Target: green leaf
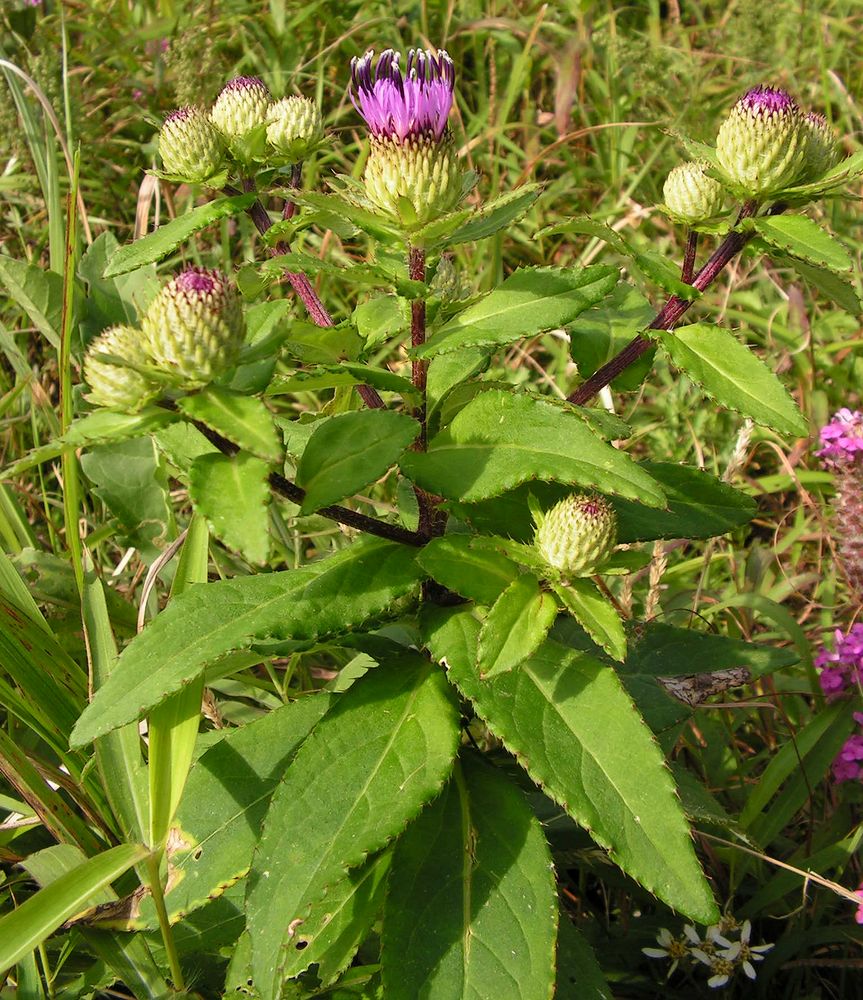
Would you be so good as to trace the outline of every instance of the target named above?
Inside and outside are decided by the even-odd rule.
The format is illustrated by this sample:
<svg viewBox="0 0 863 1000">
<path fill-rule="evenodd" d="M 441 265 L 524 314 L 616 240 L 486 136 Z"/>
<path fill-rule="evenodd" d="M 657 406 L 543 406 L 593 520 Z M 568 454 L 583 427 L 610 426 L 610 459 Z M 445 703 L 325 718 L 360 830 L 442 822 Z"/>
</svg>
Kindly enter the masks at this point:
<svg viewBox="0 0 863 1000">
<path fill-rule="evenodd" d="M 260 400 L 253 396 L 248 396 L 211 385 L 195 395 L 183 397 L 179 402 L 180 409 L 193 420 L 199 421 L 245 450 L 269 462 L 276 462 L 282 457 L 271 414 Z"/>
<path fill-rule="evenodd" d="M 198 758 L 191 769 L 168 843 L 168 863 L 172 875 L 165 901 L 172 923 L 211 901 L 247 874 L 271 796 L 300 745 L 332 705 L 333 696 L 325 692 L 305 695 L 238 729 L 227 730 L 225 736 Z M 140 914 L 127 925 L 130 929 L 159 926 L 151 898 L 142 901 Z"/>
<path fill-rule="evenodd" d="M 721 404 L 781 433 L 804 437 L 808 432 L 807 423 L 778 378 L 766 365 L 728 331 L 709 323 L 696 323 L 670 331 L 657 331 L 657 337 L 675 367 L 683 371 L 711 397 Z"/>
<path fill-rule="evenodd" d="M 257 640 L 268 638 L 311 640 L 348 630 L 382 613 L 393 602 L 413 591 L 423 577 L 416 566 L 414 548 L 376 539 L 359 541 L 337 554 L 295 570 L 239 578 L 194 586 L 173 600 L 124 650 L 114 671 L 79 719 L 71 739 L 75 746 L 82 746 L 96 737 L 133 720 L 200 675 L 206 667 L 232 652 L 248 648 Z"/>
<path fill-rule="evenodd" d="M 472 548 L 473 537 L 466 535 L 450 534 L 432 540 L 421 549 L 417 557 L 418 563 L 436 582 L 462 596 L 490 606 L 518 576 L 518 568 L 511 560 L 495 551 Z"/>
<path fill-rule="evenodd" d="M 60 440 L 64 443 L 78 447 L 123 440 L 148 434 L 164 428 L 179 419 L 176 414 L 162 408 L 153 406 L 145 408 L 133 414 L 118 413 L 102 409 L 89 414 L 73 422 Z"/>
<path fill-rule="evenodd" d="M 307 491 L 300 513 L 308 514 L 353 494 L 379 478 L 393 465 L 420 433 L 419 423 L 405 414 L 378 409 L 339 414 L 317 427 L 311 436 L 297 468 L 297 484 Z"/>
<path fill-rule="evenodd" d="M 756 232 L 768 243 L 793 256 L 798 257 L 814 265 L 841 272 L 852 270 L 853 261 L 845 247 L 811 219 L 802 215 L 778 215 L 744 220 L 744 229 Z"/>
<path fill-rule="evenodd" d="M 421 996 L 444 1000 L 462 1000 L 493 997 L 523 1000 L 548 1000 L 554 989 L 555 971 L 554 954 L 557 919 L 556 891 L 550 854 L 540 825 L 520 791 L 500 771 L 467 752 L 441 796 L 424 810 L 399 841 L 395 849 L 382 931 L 381 958 L 385 996 L 390 1000 L 413 1000 Z"/>
<path fill-rule="evenodd" d="M 354 360 L 360 356 L 364 346 L 363 342 L 353 327 L 346 322 L 333 327 L 323 328 L 309 322 L 295 321 L 290 326 L 290 335 L 283 344 L 286 352 L 306 364 L 325 364 L 340 363 L 346 360 Z"/>
<path fill-rule="evenodd" d="M 269 491 L 267 462 L 247 453 L 230 456 L 217 453 L 201 455 L 194 460 L 190 469 L 190 496 L 196 511 L 206 518 L 215 534 L 230 548 L 240 552 L 252 563 L 264 564 L 269 551 L 268 512 Z"/>
<path fill-rule="evenodd" d="M 445 398 L 453 388 L 484 369 L 489 361 L 489 348 L 470 348 L 459 351 L 439 355 L 430 361 L 427 371 L 427 412 L 430 419 L 437 412 Z"/>
<path fill-rule="evenodd" d="M 328 887 L 399 834 L 427 800 L 438 793 L 451 769 L 459 738 L 458 713 L 444 675 L 429 662 L 408 654 L 402 661 L 379 666 L 348 688 L 300 749 L 273 797 L 253 864 L 247 895 L 247 916 L 252 945 L 255 986 L 263 1000 L 276 1000 L 292 938 L 309 914 L 310 907 L 324 895 Z"/>
<path fill-rule="evenodd" d="M 383 907 L 391 861 L 391 852 L 385 851 L 369 859 L 363 866 L 351 870 L 346 877 L 327 889 L 325 896 L 313 903 L 307 917 L 297 929 L 293 939 L 295 947 L 286 950 L 286 965 L 282 974 L 287 978 L 294 978 L 314 964 L 316 977 L 325 986 L 331 984 L 350 963 L 359 947 L 369 934 Z"/>
<path fill-rule="evenodd" d="M 436 659 L 446 661 L 451 677 L 492 731 L 518 759 L 533 779 L 606 849 L 621 868 L 659 898 L 696 922 L 710 924 L 717 920 L 718 911 L 695 854 L 689 830 L 675 788 L 658 747 L 621 684 L 616 673 L 590 655 L 547 641 L 534 656 L 522 663 L 518 670 L 482 681 L 475 665 L 479 625 L 468 611 L 436 611 L 427 617 L 426 637 Z"/>
<path fill-rule="evenodd" d="M 813 265 L 794 257 L 789 257 L 788 261 L 805 281 L 821 292 L 852 315 L 859 316 L 863 310 L 858 289 L 854 281 L 853 275 L 841 275 L 831 270 Z"/>
<path fill-rule="evenodd" d="M 528 184 L 509 192 L 484 204 L 482 208 L 473 214 L 468 221 L 444 239 L 445 245 L 456 245 L 464 243 L 472 243 L 478 240 L 487 238 L 521 218 L 530 208 L 542 192 L 542 184 Z"/>
<path fill-rule="evenodd" d="M 410 306 L 407 300 L 399 296 L 390 294 L 374 298 L 357 306 L 353 314 L 353 321 L 360 335 L 365 339 L 367 349 L 372 347 L 399 333 L 409 329 L 410 323 Z"/>
<path fill-rule="evenodd" d="M 57 273 L 4 255 L 0 257 L 0 281 L 5 287 L 11 299 L 25 312 L 32 323 L 54 348 L 59 349 L 60 342 L 59 336 L 63 296 L 63 277 Z"/>
<path fill-rule="evenodd" d="M 412 353 L 419 358 L 430 358 L 437 354 L 475 346 L 508 344 L 518 339 L 563 326 L 571 322 L 583 311 L 610 293 L 618 282 L 617 268 L 601 265 L 593 265 L 583 268 L 523 268 L 508 277 L 501 285 L 479 301 L 463 310 L 432 335 L 424 345 Z"/>
<path fill-rule="evenodd" d="M 400 239 L 399 229 L 387 218 L 354 203 L 336 194 L 326 194 L 314 192 L 292 192 L 292 200 L 301 205 L 307 206 L 333 215 L 354 225 L 368 233 L 387 242 Z"/>
<path fill-rule="evenodd" d="M 573 579 L 564 584 L 554 584 L 554 589 L 566 609 L 586 631 L 590 637 L 614 659 L 621 662 L 625 659 L 627 650 L 626 639 L 623 624 L 615 608 L 590 579 Z"/>
<path fill-rule="evenodd" d="M 10 913 L 0 917 L 0 968 L 8 969 L 42 943 L 69 918 L 87 907 L 91 900 L 134 865 L 146 858 L 147 849 L 137 844 L 122 844 L 88 860 L 72 871 L 60 877 L 31 897 Z"/>
<path fill-rule="evenodd" d="M 558 1000 L 583 1000 L 588 997 L 592 1000 L 615 1000 L 604 977 L 599 963 L 593 951 L 581 933 L 577 930 L 568 914 L 564 910 L 560 917 L 557 946 L 557 978 L 555 996 Z"/>
<path fill-rule="evenodd" d="M 99 445 L 80 457 L 81 469 L 93 485 L 92 492 L 102 499 L 126 530 L 120 537 L 140 549 L 144 558 L 151 560 L 160 555 L 166 541 L 173 536 L 175 528 L 172 508 L 169 503 L 167 475 L 152 439 L 148 436 Z"/>
<path fill-rule="evenodd" d="M 685 538 L 690 539 L 715 537 L 747 523 L 755 516 L 757 505 L 753 498 L 700 469 L 670 463 L 644 462 L 642 466 L 662 487 L 668 502 L 667 510 L 656 510 L 635 502 L 619 498 L 611 498 L 618 517 L 618 542 L 623 543 L 659 539 Z"/>
<path fill-rule="evenodd" d="M 646 298 L 630 285 L 620 282 L 608 298 L 594 307 L 581 314 L 569 328 L 570 352 L 582 379 L 586 379 L 613 357 L 637 334 L 648 327 L 656 312 Z M 649 350 L 637 362 L 611 383 L 613 388 L 623 391 L 633 390 L 639 386 L 652 366 L 654 352 Z"/>
<path fill-rule="evenodd" d="M 540 590 L 538 578 L 527 572 L 517 577 L 499 597 L 489 612 L 479 634 L 477 667 L 481 678 L 486 679 L 511 670 L 536 651 L 547 635 L 557 616 L 557 603 L 551 595 Z"/>
<path fill-rule="evenodd" d="M 656 482 L 624 453 L 598 439 L 578 413 L 537 396 L 492 389 L 477 396 L 460 411 L 452 422 L 429 443 L 427 452 L 406 454 L 400 464 L 406 475 L 423 488 L 442 497 L 469 502 L 496 496 L 528 480 L 556 480 L 570 486 L 593 487 L 603 492 L 619 494 L 658 507 L 664 504 L 664 495 Z"/>
<path fill-rule="evenodd" d="M 219 220 L 246 210 L 253 204 L 257 196 L 254 192 L 215 200 L 194 208 L 189 212 L 165 224 L 155 231 L 117 250 L 110 260 L 104 274 L 105 278 L 113 277 L 159 261 L 173 251 L 192 235 Z"/>
</svg>

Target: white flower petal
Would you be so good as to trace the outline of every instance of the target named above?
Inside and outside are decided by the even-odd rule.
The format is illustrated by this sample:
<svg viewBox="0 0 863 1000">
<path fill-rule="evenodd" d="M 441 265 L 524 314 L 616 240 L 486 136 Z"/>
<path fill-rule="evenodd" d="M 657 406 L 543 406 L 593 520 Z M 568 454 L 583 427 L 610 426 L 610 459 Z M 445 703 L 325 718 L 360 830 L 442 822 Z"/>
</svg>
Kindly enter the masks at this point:
<svg viewBox="0 0 863 1000">
<path fill-rule="evenodd" d="M 662 949 L 652 948 L 642 948 L 642 953 L 649 957 L 659 959 L 670 957 L 668 951 Z"/>
<path fill-rule="evenodd" d="M 701 939 L 693 925 L 688 925 L 688 924 L 683 927 L 684 936 L 685 935 L 689 941 L 696 945 L 701 944 Z"/>
<path fill-rule="evenodd" d="M 727 984 L 729 980 L 728 974 L 712 976 L 708 981 L 708 987 L 715 988 L 721 987 Z"/>
<path fill-rule="evenodd" d="M 752 980 L 756 980 L 756 971 L 752 964 L 746 959 L 742 964 L 742 968 L 747 977 Z"/>
<path fill-rule="evenodd" d="M 707 965 L 712 966 L 712 960 L 704 951 L 694 948 L 690 950 L 690 956 Z"/>
</svg>

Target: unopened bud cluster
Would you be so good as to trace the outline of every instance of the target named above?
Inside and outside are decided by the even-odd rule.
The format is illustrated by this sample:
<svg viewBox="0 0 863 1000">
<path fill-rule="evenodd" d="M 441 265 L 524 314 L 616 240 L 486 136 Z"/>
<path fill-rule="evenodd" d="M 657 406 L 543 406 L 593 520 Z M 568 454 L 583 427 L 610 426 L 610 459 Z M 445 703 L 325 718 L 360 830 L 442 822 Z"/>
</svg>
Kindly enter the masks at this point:
<svg viewBox="0 0 863 1000">
<path fill-rule="evenodd" d="M 90 388 L 89 401 L 100 406 L 134 412 L 168 388 L 195 389 L 207 384 L 234 366 L 245 338 L 244 316 L 235 288 L 221 272 L 197 267 L 181 272 L 160 291 L 142 318 L 141 329 L 117 325 L 102 333 L 89 347 L 84 362 L 84 377 Z"/>
<path fill-rule="evenodd" d="M 237 77 L 226 84 L 208 111 L 200 107 L 185 107 L 173 112 L 166 118 L 159 135 L 159 149 L 165 174 L 171 178 L 191 182 L 211 182 L 215 186 L 221 186 L 230 167 L 236 164 L 244 174 L 253 163 L 259 167 L 282 166 L 300 161 L 314 151 L 325 138 L 320 111 L 312 101 L 303 97 L 288 97 L 275 102 L 267 86 L 257 77 Z"/>
<path fill-rule="evenodd" d="M 666 210 L 677 221 L 692 225 L 707 221 L 721 210 L 725 184 L 733 194 L 758 201 L 775 197 L 788 188 L 816 181 L 840 161 L 840 151 L 836 136 L 821 114 L 802 111 L 792 96 L 782 89 L 761 85 L 748 90 L 735 104 L 719 129 L 716 141 L 716 169 L 703 161 L 682 164 L 671 171 L 663 189 Z"/>
<path fill-rule="evenodd" d="M 538 515 L 534 543 L 536 549 L 544 561 L 564 579 L 591 575 L 605 563 L 614 549 L 617 538 L 617 523 L 615 511 L 603 496 L 587 494 L 574 494 L 561 501 L 544 514 Z"/>
</svg>

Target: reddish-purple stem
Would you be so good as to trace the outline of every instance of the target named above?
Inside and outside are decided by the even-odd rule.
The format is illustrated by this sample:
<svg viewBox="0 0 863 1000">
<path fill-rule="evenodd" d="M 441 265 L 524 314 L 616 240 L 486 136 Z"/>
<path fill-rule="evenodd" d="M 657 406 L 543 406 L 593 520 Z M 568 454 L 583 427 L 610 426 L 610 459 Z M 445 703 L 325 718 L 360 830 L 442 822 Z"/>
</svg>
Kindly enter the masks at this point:
<svg viewBox="0 0 863 1000">
<path fill-rule="evenodd" d="M 687 284 L 691 283 L 693 276 L 698 243 L 698 232 L 692 229 L 688 235 L 684 259 L 681 270 L 681 280 Z"/>
<path fill-rule="evenodd" d="M 313 323 L 320 327 L 334 327 L 334 321 L 319 298 L 307 276 L 303 274 L 286 271 L 286 276 L 292 288 L 303 303 Z M 259 232 L 263 235 L 269 230 L 272 224 L 268 214 L 262 203 L 258 199 L 247 211 Z M 383 401 L 378 392 L 371 386 L 358 385 L 357 390 L 364 403 L 371 408 L 383 407 Z M 291 253 L 286 244 L 279 244 L 271 248 L 273 256 Z M 249 192 L 255 189 L 254 181 L 246 180 L 243 188 Z M 284 208 L 286 213 L 288 205 L 294 203 L 288 202 Z M 290 186 L 298 187 L 299 177 L 297 183 Z"/>
<path fill-rule="evenodd" d="M 568 398 L 569 403 L 584 405 L 644 354 L 654 344 L 651 338 L 638 334 L 613 358 L 582 383 Z M 734 231 L 729 233 L 690 283 L 701 292 L 708 288 L 726 266 L 755 234 L 751 232 Z M 672 328 L 695 301 L 684 299 L 672 294 L 647 328 L 656 330 Z M 744 205 L 738 217 L 738 222 L 754 214 L 758 206 L 753 201 Z M 782 211 L 782 206 L 776 205 L 771 214 L 777 214 Z"/>
</svg>

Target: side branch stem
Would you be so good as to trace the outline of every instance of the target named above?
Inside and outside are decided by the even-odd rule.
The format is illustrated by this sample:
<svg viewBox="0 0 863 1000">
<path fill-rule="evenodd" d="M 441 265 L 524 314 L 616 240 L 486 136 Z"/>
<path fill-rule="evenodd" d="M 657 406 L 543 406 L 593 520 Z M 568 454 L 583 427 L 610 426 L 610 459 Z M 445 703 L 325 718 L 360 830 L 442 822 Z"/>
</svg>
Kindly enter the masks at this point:
<svg viewBox="0 0 863 1000">
<path fill-rule="evenodd" d="M 339 505 L 331 505 L 315 511 L 320 515 L 344 525 L 388 540 L 419 547 L 425 544 L 427 537 L 418 532 L 412 532 L 400 526 L 386 522 Z M 269 485 L 274 492 L 300 505 L 305 500 L 306 491 L 279 473 L 271 472 L 268 477 Z M 202 422 L 194 421 L 194 425 L 223 455 L 232 456 L 239 452 L 239 447 Z"/>
<path fill-rule="evenodd" d="M 317 294 L 307 276 L 301 273 L 286 271 L 285 274 L 292 288 L 303 303 L 313 323 L 320 327 L 334 327 L 334 321 Z M 258 199 L 247 211 L 259 232 L 263 235 L 270 229 L 272 223 L 266 210 Z M 371 408 L 383 407 L 383 401 L 378 392 L 371 386 L 358 385 L 357 390 L 364 403 Z M 279 244 L 269 250 L 274 256 L 291 253 L 289 247 L 284 244 Z M 285 205 L 282 218 L 290 218 L 295 210 L 295 204 L 289 200 Z M 292 170 L 290 186 L 295 188 L 299 186 L 300 176 L 296 167 Z M 245 191 L 255 191 L 254 180 L 247 179 L 243 184 Z M 226 193 L 236 193 L 233 189 L 226 187 Z"/>
<path fill-rule="evenodd" d="M 414 413 L 415 418 L 419 421 L 421 429 L 415 446 L 416 450 L 425 451 L 427 446 L 426 395 L 428 361 L 415 358 L 412 362 L 412 382 L 419 395 L 420 401 Z M 419 511 L 418 532 L 425 538 L 432 537 L 436 521 L 433 499 L 421 488 L 414 486 Z M 411 344 L 414 348 L 422 346 L 425 342 L 426 328 L 426 304 L 424 299 L 414 299 L 411 304 Z M 410 280 L 426 282 L 425 249 L 412 247 L 408 251 L 408 267 Z"/>
<path fill-rule="evenodd" d="M 621 374 L 627 368 L 641 357 L 654 343 L 651 338 L 638 334 L 613 358 L 582 383 L 568 398 L 569 403 L 584 405 Z M 735 257 L 755 234 L 751 232 L 732 231 L 725 238 L 690 283 L 701 292 L 707 289 L 731 260 Z M 694 300 L 684 299 L 672 294 L 666 301 L 648 327 L 649 330 L 671 329 L 692 305 Z M 752 216 L 757 209 L 757 203 L 748 202 L 742 207 L 737 221 Z M 777 214 L 782 211 L 783 206 L 775 206 L 770 214 Z"/>
</svg>

